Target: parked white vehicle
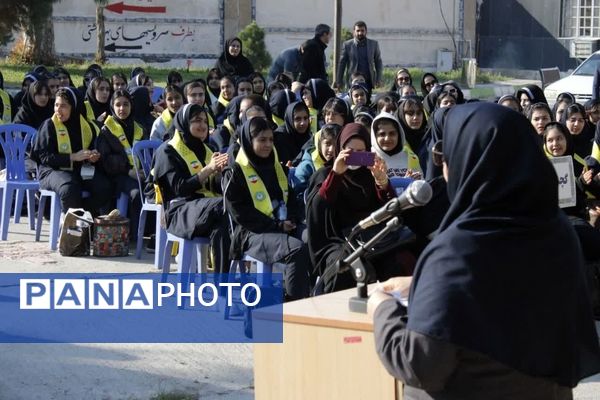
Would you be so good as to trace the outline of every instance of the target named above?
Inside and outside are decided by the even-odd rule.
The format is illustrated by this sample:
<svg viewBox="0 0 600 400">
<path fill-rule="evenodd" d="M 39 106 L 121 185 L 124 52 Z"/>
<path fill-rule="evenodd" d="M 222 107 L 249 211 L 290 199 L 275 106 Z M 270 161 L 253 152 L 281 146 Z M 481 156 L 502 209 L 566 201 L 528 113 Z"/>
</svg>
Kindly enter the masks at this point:
<svg viewBox="0 0 600 400">
<path fill-rule="evenodd" d="M 593 77 L 596 70 L 600 63 L 600 50 L 590 56 L 573 71 L 570 75 L 555 82 L 547 86 L 544 90 L 545 97 L 551 106 L 554 104 L 558 95 L 563 92 L 569 92 L 574 95 L 578 103 L 583 104 L 588 100 L 591 99 L 593 86 Z"/>
</svg>

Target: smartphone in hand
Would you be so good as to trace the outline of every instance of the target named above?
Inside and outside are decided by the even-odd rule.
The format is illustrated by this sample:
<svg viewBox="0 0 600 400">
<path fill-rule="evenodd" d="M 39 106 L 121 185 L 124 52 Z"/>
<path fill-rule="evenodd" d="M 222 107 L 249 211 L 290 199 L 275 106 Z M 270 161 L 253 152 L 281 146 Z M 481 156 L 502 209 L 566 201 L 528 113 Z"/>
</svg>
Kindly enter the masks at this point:
<svg viewBox="0 0 600 400">
<path fill-rule="evenodd" d="M 353 166 L 373 166 L 375 162 L 375 152 L 352 151 L 346 159 L 345 161 L 346 165 Z"/>
</svg>

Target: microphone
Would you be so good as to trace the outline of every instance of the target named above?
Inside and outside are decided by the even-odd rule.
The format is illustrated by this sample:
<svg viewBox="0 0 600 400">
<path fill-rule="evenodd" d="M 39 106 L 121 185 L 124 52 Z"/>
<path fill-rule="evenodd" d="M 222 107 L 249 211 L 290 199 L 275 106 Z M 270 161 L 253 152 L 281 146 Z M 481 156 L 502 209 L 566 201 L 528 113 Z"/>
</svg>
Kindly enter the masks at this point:
<svg viewBox="0 0 600 400">
<path fill-rule="evenodd" d="M 384 206 L 373 212 L 366 218 L 362 220 L 354 227 L 353 231 L 360 229 L 365 229 L 378 224 L 393 216 L 403 210 L 415 207 L 423 206 L 431 200 L 432 196 L 432 189 L 428 182 L 424 180 L 416 180 L 411 183 L 401 195 L 387 202 Z"/>
</svg>

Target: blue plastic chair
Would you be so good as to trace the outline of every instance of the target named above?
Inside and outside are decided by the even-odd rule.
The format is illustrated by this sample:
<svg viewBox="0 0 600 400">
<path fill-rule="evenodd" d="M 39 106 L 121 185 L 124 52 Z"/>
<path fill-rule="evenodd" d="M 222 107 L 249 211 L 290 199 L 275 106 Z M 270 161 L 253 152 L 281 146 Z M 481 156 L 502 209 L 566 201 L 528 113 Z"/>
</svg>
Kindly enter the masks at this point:
<svg viewBox="0 0 600 400">
<path fill-rule="evenodd" d="M 39 188 L 39 182 L 36 180 L 29 180 L 26 175 L 25 164 L 26 151 L 27 151 L 36 134 L 36 130 L 26 125 L 18 124 L 6 124 L 0 126 L 0 144 L 4 150 L 6 166 L 6 180 L 0 182 L 0 190 L 2 194 L 1 227 L 1 240 L 7 240 L 8 230 L 14 194 L 17 191 L 23 191 L 27 193 L 27 201 L 30 229 L 34 230 L 35 226 L 34 216 L 35 214 L 35 193 Z M 16 208 L 20 216 L 20 203 L 23 203 L 17 199 Z"/>
<path fill-rule="evenodd" d="M 162 217 L 162 205 L 158 204 L 149 203 L 143 195 L 144 191 L 143 182 L 138 178 L 139 189 L 141 194 L 142 207 L 139 220 L 136 250 L 136 259 L 140 259 L 141 255 L 147 212 L 156 212 L 156 219 L 155 234 L 156 240 L 154 266 L 160 269 L 163 261 L 163 254 L 167 236 L 165 231 L 162 227 L 160 222 Z M 151 163 L 154 152 L 163 142 L 154 140 L 143 140 L 135 143 L 132 149 L 136 174 L 139 178 L 139 168 L 143 168 L 144 176 L 150 175 Z"/>
</svg>

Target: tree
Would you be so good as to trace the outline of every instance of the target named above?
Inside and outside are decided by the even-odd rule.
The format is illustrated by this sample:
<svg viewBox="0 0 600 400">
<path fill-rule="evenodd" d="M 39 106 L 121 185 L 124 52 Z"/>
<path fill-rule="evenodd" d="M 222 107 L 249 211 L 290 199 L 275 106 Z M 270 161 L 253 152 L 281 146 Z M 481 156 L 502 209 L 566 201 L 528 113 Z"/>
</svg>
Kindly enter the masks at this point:
<svg viewBox="0 0 600 400">
<path fill-rule="evenodd" d="M 251 62 L 256 71 L 266 71 L 271 64 L 272 59 L 271 56 L 267 50 L 264 40 L 264 30 L 257 25 L 256 21 L 253 21 L 240 32 L 239 37 L 242 41 L 243 45 L 243 53 Z"/>
<path fill-rule="evenodd" d="M 96 50 L 95 61 L 101 64 L 106 63 L 105 44 L 105 28 L 104 7 L 108 4 L 108 0 L 94 0 L 96 7 L 96 30 L 97 34 L 96 39 Z"/>
<path fill-rule="evenodd" d="M 60 0 L 2 0 L 0 7 L 0 40 L 9 41 L 15 31 L 21 31 L 25 34 L 24 47 L 24 54 L 20 55 L 24 62 L 38 64 L 52 64 L 56 60 L 54 49 L 54 32 L 52 18 L 53 3 Z"/>
</svg>

